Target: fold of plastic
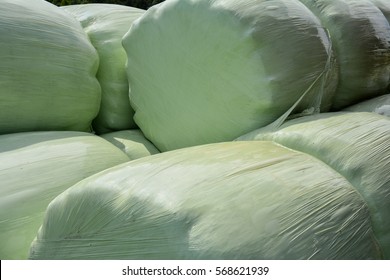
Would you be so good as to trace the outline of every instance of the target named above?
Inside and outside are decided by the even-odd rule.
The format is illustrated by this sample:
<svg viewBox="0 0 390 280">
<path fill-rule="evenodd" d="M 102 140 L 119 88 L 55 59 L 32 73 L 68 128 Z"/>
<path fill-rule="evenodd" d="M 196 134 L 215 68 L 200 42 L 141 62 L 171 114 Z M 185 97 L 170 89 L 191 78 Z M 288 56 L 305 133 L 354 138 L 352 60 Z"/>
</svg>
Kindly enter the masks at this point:
<svg viewBox="0 0 390 280">
<path fill-rule="evenodd" d="M 137 129 L 133 130 L 128 130 L 113 132 L 105 134 L 99 136 L 105 139 L 119 148 L 128 155 L 128 157 L 132 160 L 160 153 L 158 149 L 147 139 L 146 139 L 141 130 Z"/>
<path fill-rule="evenodd" d="M 100 110 L 96 118 L 93 122 L 93 128 L 98 134 L 121 130 L 136 128 L 133 118 L 134 111 L 131 107 L 129 97 L 129 87 L 125 67 L 127 59 L 125 50 L 122 46 L 122 37 L 129 29 L 133 21 L 143 15 L 145 11 L 143 10 L 131 7 L 111 4 L 86 4 L 82 5 L 73 5 L 60 7 L 75 16 L 80 22 L 99 55 L 100 62 L 97 77 L 102 89 L 102 97 Z"/>
<path fill-rule="evenodd" d="M 72 185 L 89 176 L 105 169 L 128 161 L 127 156 L 115 146 L 96 136 L 81 132 L 62 132 L 37 132 L 19 133 L 0 136 L 0 259 L 27 259 L 29 248 L 43 220 L 44 212 L 51 200 Z"/>
<path fill-rule="evenodd" d="M 363 112 L 359 113 L 345 112 L 327 113 L 314 116 L 300 118 L 286 122 L 279 130 L 272 132 L 265 132 L 259 131 L 240 137 L 241 141 L 254 140 L 267 140 L 274 141 L 286 147 L 309 154 L 319 159 L 344 176 L 360 193 L 369 207 L 374 231 L 386 258 L 390 259 L 390 139 L 390 118 L 378 114 Z"/>
<path fill-rule="evenodd" d="M 43 0 L 0 0 L 0 21 L 0 134 L 28 131 L 49 130 L 64 130 L 91 131 L 91 123 L 98 113 L 101 95 L 100 86 L 95 76 L 98 66 L 98 56 L 79 23 L 70 15 L 59 8 Z"/>
<path fill-rule="evenodd" d="M 309 92 L 296 108 L 296 112 L 325 110 L 330 107 L 330 102 L 337 83 L 337 69 L 332 58 L 331 46 L 326 32 L 316 17 L 300 1 L 278 0 L 267 1 L 261 0 L 219 0 L 215 1 L 193 0 L 168 0 L 149 9 L 142 17 L 135 21 L 123 39 L 123 44 L 128 56 L 127 72 L 130 88 L 130 100 L 135 111 L 135 121 L 145 135 L 161 152 L 190 146 L 231 140 L 247 132 L 272 122 L 284 113 L 310 88 Z"/>
<path fill-rule="evenodd" d="M 220 143 L 181 149 L 144 158 L 104 171 L 80 182 L 57 197 L 48 207 L 43 224 L 30 249 L 29 259 L 375 259 L 381 257 L 381 253 L 373 236 L 367 206 L 361 197 L 345 178 L 320 161 L 310 156 L 284 148 L 271 142 L 250 141 Z"/>
<path fill-rule="evenodd" d="M 364 100 L 385 94 L 390 81 L 390 27 L 388 22 L 383 14 L 373 3 L 368 0 L 299 0 L 303 3 L 316 15 L 320 18 L 322 25 L 329 31 L 335 55 L 339 65 L 339 82 L 332 104 L 333 110 L 338 110 L 357 103 Z"/>
<path fill-rule="evenodd" d="M 390 94 L 386 94 L 386 95 L 381 96 L 371 99 L 365 101 L 343 109 L 343 111 L 358 112 L 371 112 L 390 117 Z"/>
</svg>

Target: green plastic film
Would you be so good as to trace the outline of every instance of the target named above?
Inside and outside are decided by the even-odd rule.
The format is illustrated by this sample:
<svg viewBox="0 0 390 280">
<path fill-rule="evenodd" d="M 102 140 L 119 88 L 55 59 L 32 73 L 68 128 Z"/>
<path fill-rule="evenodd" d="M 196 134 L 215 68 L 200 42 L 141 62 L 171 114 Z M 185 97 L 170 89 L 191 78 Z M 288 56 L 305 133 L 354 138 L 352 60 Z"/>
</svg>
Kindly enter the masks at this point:
<svg viewBox="0 0 390 280">
<path fill-rule="evenodd" d="M 129 88 L 125 66 L 127 60 L 126 53 L 122 46 L 122 37 L 129 29 L 133 21 L 143 15 L 145 11 L 140 9 L 124 6 L 108 4 L 86 4 L 84 5 L 75 5 L 63 6 L 62 8 L 76 17 L 81 23 L 91 42 L 98 52 L 100 61 L 97 77 L 102 89 L 102 97 L 100 110 L 96 118 L 93 122 L 93 129 L 98 133 L 103 133 L 134 128 L 136 127 L 133 119 L 134 111 L 131 107 L 129 99 Z"/>
<path fill-rule="evenodd" d="M 387 95 L 380 96 L 354 105 L 346 108 L 342 111 L 359 112 L 372 112 L 389 117 L 390 117 L 390 94 L 385 94 Z"/>
<path fill-rule="evenodd" d="M 368 209 L 360 196 L 347 180 L 320 161 L 310 156 L 281 147 L 271 142 L 252 141 L 220 143 L 181 149 L 136 160 L 107 170 L 80 182 L 57 197 L 48 207 L 43 224 L 30 250 L 30 259 L 374 259 L 382 257 L 372 233 Z"/>
<path fill-rule="evenodd" d="M 272 122 L 284 113 L 311 87 L 310 91 L 296 108 L 298 112 L 311 109 L 328 108 L 337 82 L 337 73 L 332 64 L 331 46 L 326 33 L 319 21 L 304 5 L 297 1 L 283 0 L 208 1 L 200 0 L 169 0 L 151 8 L 139 19 L 135 21 L 122 41 L 128 56 L 127 72 L 130 88 L 130 100 L 135 111 L 135 121 L 145 135 L 161 152 L 195 145 L 232 140 L 242 134 Z"/>
<path fill-rule="evenodd" d="M 309 154 L 323 161 L 346 178 L 360 193 L 369 207 L 372 219 L 373 228 L 387 259 L 390 258 L 390 147 L 390 119 L 378 114 L 365 112 L 357 113 L 340 112 L 321 114 L 314 116 L 295 119 L 287 122 L 275 132 L 264 132 L 258 131 L 244 136 L 238 139 L 245 140 L 272 140 L 289 148 Z"/>
<path fill-rule="evenodd" d="M 332 109 L 339 110 L 345 107 L 350 106 L 364 100 L 385 94 L 390 81 L 390 27 L 382 12 L 368 0 L 299 0 L 303 3 L 315 14 L 319 17 L 323 26 L 329 31 L 335 55 L 339 65 L 339 80 L 338 87 L 333 102 Z"/>
<path fill-rule="evenodd" d="M 136 159 L 155 154 L 160 153 L 156 147 L 147 139 L 145 137 L 142 132 L 138 129 L 134 130 L 128 130 L 113 132 L 105 134 L 99 135 L 105 139 L 119 148 L 125 153 L 127 154 L 129 158 L 133 160 Z"/>
<path fill-rule="evenodd" d="M 91 131 L 91 123 L 98 113 L 100 102 L 100 86 L 95 76 L 98 66 L 98 56 L 79 23 L 70 15 L 59 8 L 43 0 L 2 0 L 0 12 L 0 134 L 28 131 L 49 130 L 66 130 Z"/>
<path fill-rule="evenodd" d="M 30 245 L 42 223 L 45 210 L 52 199 L 77 182 L 89 176 L 105 169 L 128 161 L 126 155 L 114 146 L 101 138 L 87 133 L 77 132 L 67 132 L 37 132 L 19 133 L 0 136 L 0 259 L 26 259 Z"/>
</svg>

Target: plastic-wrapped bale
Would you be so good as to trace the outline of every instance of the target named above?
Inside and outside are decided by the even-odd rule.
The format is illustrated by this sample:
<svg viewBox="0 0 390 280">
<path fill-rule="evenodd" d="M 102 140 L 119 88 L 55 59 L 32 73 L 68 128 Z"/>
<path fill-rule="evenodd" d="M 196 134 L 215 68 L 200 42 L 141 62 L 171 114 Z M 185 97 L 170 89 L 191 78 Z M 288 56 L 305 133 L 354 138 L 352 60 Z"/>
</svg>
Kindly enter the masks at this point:
<svg viewBox="0 0 390 280">
<path fill-rule="evenodd" d="M 128 157 L 132 160 L 155 154 L 160 153 L 158 149 L 147 139 L 139 129 L 133 130 L 128 130 L 113 132 L 105 134 L 99 135 L 105 139 L 119 148 L 128 155 Z"/>
<path fill-rule="evenodd" d="M 43 224 L 31 246 L 29 258 L 34 259 L 373 259 L 382 257 L 372 232 L 368 209 L 361 197 L 346 179 L 320 161 L 308 155 L 290 150 L 270 142 L 250 141 L 218 143 L 181 149 L 136 160 L 107 170 L 83 180 L 57 197 L 48 207 Z"/>
<path fill-rule="evenodd" d="M 272 140 L 289 148 L 307 153 L 323 161 L 346 178 L 360 193 L 370 209 L 374 231 L 387 259 L 390 258 L 390 139 L 390 118 L 373 113 L 352 113 L 342 112 L 319 114 L 314 116 L 300 118 L 286 122 L 280 129 L 274 132 L 264 132 L 258 131 L 238 138 L 242 140 Z"/>
<path fill-rule="evenodd" d="M 390 94 L 389 94 L 371 99 L 343 109 L 343 111 L 358 112 L 372 112 L 389 117 L 390 117 Z"/>
<path fill-rule="evenodd" d="M 66 130 L 91 131 L 91 121 L 96 117 L 99 109 L 101 94 L 99 84 L 95 76 L 98 66 L 98 55 L 89 40 L 79 23 L 70 15 L 59 8 L 43 0 L 1 0 L 0 19 L 0 110 L 0 134 L 4 134 L 24 131 L 47 130 Z"/>
<path fill-rule="evenodd" d="M 51 200 L 65 190 L 86 177 L 108 168 L 128 161 L 127 156 L 116 147 L 97 136 L 81 132 L 32 132 L 0 135 L 0 259 L 27 259 L 29 248 L 43 220 L 44 212 Z"/>
<path fill-rule="evenodd" d="M 74 15 L 80 22 L 90 39 L 99 54 L 100 62 L 97 77 L 100 83 L 102 90 L 102 97 L 100 110 L 96 118 L 93 122 L 93 129 L 98 133 L 105 133 L 113 131 L 136 128 L 133 118 L 134 111 L 131 107 L 129 99 L 129 87 L 125 69 L 125 65 L 127 60 L 126 53 L 122 46 L 122 37 L 129 29 L 133 21 L 141 16 L 146 11 L 139 9 L 125 6 L 108 4 L 86 4 L 84 5 L 75 5 L 63 6 L 62 8 Z"/>
<path fill-rule="evenodd" d="M 329 31 L 335 53 L 339 66 L 339 84 L 333 102 L 332 109 L 337 110 L 357 103 L 364 100 L 385 94 L 390 81 L 390 27 L 382 12 L 369 0 L 299 0 L 303 3 L 315 14 L 320 18 L 321 22 Z"/>
<path fill-rule="evenodd" d="M 369 0 L 377 7 L 378 7 L 387 19 L 390 24 L 390 2 L 387 0 Z"/>
<path fill-rule="evenodd" d="M 151 8 L 139 19 L 135 21 L 123 40 L 128 59 L 127 73 L 130 86 L 130 100 L 135 111 L 135 121 L 147 138 L 151 140 L 161 152 L 190 146 L 231 140 L 247 132 L 272 122 L 287 111 L 296 101 L 306 93 L 296 112 L 316 108 L 321 104 L 323 111 L 328 107 L 337 82 L 337 70 L 333 65 L 330 42 L 318 19 L 301 2 L 286 0 L 240 0 L 218 0 L 214 1 L 194 0 L 168 0 Z"/>
</svg>

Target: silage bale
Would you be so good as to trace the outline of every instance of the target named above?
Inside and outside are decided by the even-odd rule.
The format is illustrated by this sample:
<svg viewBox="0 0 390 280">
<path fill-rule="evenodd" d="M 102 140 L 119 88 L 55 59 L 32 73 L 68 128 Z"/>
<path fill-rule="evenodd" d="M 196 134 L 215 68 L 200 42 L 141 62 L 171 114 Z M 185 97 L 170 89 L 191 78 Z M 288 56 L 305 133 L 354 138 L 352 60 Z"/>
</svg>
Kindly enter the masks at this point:
<svg viewBox="0 0 390 280">
<path fill-rule="evenodd" d="M 339 65 L 339 82 L 332 106 L 333 110 L 338 110 L 365 100 L 371 98 L 385 94 L 390 81 L 390 27 L 384 15 L 373 3 L 368 0 L 299 0 L 303 3 L 315 14 L 319 17 L 323 26 L 329 31 L 336 58 Z"/>
<path fill-rule="evenodd" d="M 232 140 L 242 134 L 272 122 L 288 110 L 308 90 L 296 111 L 326 109 L 330 107 L 330 100 L 337 82 L 336 69 L 333 64 L 330 42 L 325 31 L 316 17 L 299 1 L 281 0 L 266 1 L 262 0 L 219 0 L 215 1 L 197 0 L 168 0 L 149 9 L 144 16 L 134 22 L 128 33 L 122 39 L 128 58 L 127 72 L 130 88 L 130 100 L 135 111 L 135 121 L 147 138 L 151 140 L 160 151 L 165 151 L 195 145 Z"/>
<path fill-rule="evenodd" d="M 48 207 L 44 222 L 30 249 L 30 259 L 373 259 L 382 257 L 372 233 L 368 209 L 361 197 L 345 178 L 320 161 L 310 156 L 284 148 L 271 142 L 254 141 L 250 142 L 231 142 L 205 145 L 177 150 L 140 159 L 109 169 L 80 182 L 57 197 Z"/>
<path fill-rule="evenodd" d="M 133 21 L 143 15 L 145 11 L 143 10 L 131 7 L 111 4 L 86 4 L 82 5 L 73 5 L 60 7 L 75 16 L 77 20 L 79 20 L 99 55 L 100 62 L 97 77 L 102 89 L 102 95 L 101 106 L 97 117 L 93 122 L 93 128 L 98 134 L 121 130 L 137 128 L 133 120 L 134 111 L 131 107 L 129 97 L 129 87 L 125 67 L 127 59 L 125 50 L 122 46 L 122 37 L 129 29 Z"/>
<path fill-rule="evenodd" d="M 259 130 L 238 138 L 243 141 L 252 140 L 265 140 L 274 141 L 286 147 L 309 154 L 321 160 L 345 177 L 360 193 L 369 207 L 374 231 L 386 258 L 390 258 L 390 144 L 390 118 L 374 113 L 360 112 L 339 112 L 320 114 L 288 121 L 275 131 L 265 131 Z"/>
<path fill-rule="evenodd" d="M 45 210 L 52 199 L 77 182 L 89 176 L 105 169 L 128 161 L 127 156 L 116 147 L 97 136 L 81 132 L 63 132 L 31 132 L 0 135 L 0 259 L 26 259 L 28 255 L 28 250 L 42 222 Z"/>
<path fill-rule="evenodd" d="M 0 134 L 4 134 L 16 132 L 42 130 L 68 130 L 91 131 L 91 123 L 97 114 L 100 106 L 100 86 L 95 76 L 98 66 L 98 58 L 97 54 L 80 25 L 73 17 L 59 8 L 43 0 L 1 0 L 0 19 L 0 85 Z"/>
</svg>

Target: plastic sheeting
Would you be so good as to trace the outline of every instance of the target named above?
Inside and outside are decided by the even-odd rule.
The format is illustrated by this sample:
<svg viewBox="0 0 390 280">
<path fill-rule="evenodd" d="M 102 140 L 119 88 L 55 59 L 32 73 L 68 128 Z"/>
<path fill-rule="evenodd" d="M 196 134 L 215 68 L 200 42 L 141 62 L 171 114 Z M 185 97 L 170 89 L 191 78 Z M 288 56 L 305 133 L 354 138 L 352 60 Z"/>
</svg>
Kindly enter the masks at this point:
<svg viewBox="0 0 390 280">
<path fill-rule="evenodd" d="M 309 7 L 311 11 L 319 17 L 323 26 L 329 30 L 330 35 L 339 67 L 339 83 L 332 106 L 334 110 L 338 110 L 364 100 L 385 94 L 390 81 L 390 27 L 382 12 L 368 0 L 299 0 Z"/>
<path fill-rule="evenodd" d="M 147 139 L 145 137 L 142 132 L 138 129 L 134 130 L 130 130 L 120 131 L 99 135 L 119 148 L 125 153 L 126 153 L 131 160 L 136 159 L 155 154 L 160 153 L 156 147 Z"/>
<path fill-rule="evenodd" d="M 257 131 L 239 138 L 243 140 L 272 140 L 289 148 L 309 154 L 323 161 L 346 178 L 360 193 L 369 207 L 374 231 L 387 259 L 390 258 L 390 144 L 390 120 L 386 117 L 372 113 L 341 113 L 334 113 L 320 114 L 315 116 L 300 118 L 286 122 L 280 129 L 274 132 L 267 132 Z"/>
<path fill-rule="evenodd" d="M 332 58 L 331 47 L 327 34 L 317 18 L 300 1 L 280 0 L 265 1 L 253 0 L 237 1 L 169 0 L 151 8 L 139 19 L 135 21 L 123 40 L 128 58 L 127 72 L 130 88 L 130 100 L 135 110 L 135 121 L 146 136 L 162 151 L 201 144 L 231 140 L 243 134 L 273 121 L 288 110 L 297 100 L 305 94 L 296 111 L 300 112 L 307 109 L 314 111 L 328 108 L 337 82 L 337 72 Z"/>
<path fill-rule="evenodd" d="M 43 0 L 0 0 L 0 7 L 0 134 L 25 131 L 46 130 L 71 130 L 90 131 L 91 122 L 96 116 L 99 110 L 101 93 L 99 84 L 95 76 L 98 66 L 98 56 L 79 23 L 71 16 L 57 7 Z"/>
<path fill-rule="evenodd" d="M 28 132 L 0 136 L 0 259 L 26 259 L 30 245 L 43 221 L 44 212 L 52 199 L 69 187 L 86 177 L 113 166 L 128 161 L 126 155 L 116 147 L 99 137 L 80 132 Z"/>
<path fill-rule="evenodd" d="M 145 11 L 140 9 L 125 6 L 106 4 L 87 4 L 83 5 L 73 5 L 61 7 L 72 14 L 79 20 L 99 55 L 100 61 L 97 77 L 100 83 L 102 90 L 102 97 L 100 110 L 98 116 L 93 122 L 93 129 L 98 133 L 105 133 L 113 131 L 136 128 L 133 118 L 134 111 L 131 107 L 129 99 L 129 87 L 125 67 L 127 58 L 126 53 L 122 46 L 122 37 L 129 29 L 133 21 L 143 15 Z"/>
<path fill-rule="evenodd" d="M 387 0 L 369 0 L 377 7 L 378 7 L 387 19 L 390 24 L 390 2 Z"/>
<path fill-rule="evenodd" d="M 109 169 L 82 181 L 57 197 L 48 207 L 43 224 L 30 250 L 30 259 L 363 259 L 380 258 L 380 253 L 372 233 L 368 210 L 362 198 L 344 178 L 320 161 L 310 156 L 281 147 L 271 142 L 252 142 L 221 143 L 182 149 L 136 160 L 120 166 Z"/>
<path fill-rule="evenodd" d="M 357 104 L 346 108 L 342 111 L 361 112 L 372 112 L 389 117 L 390 117 L 390 94 L 389 94 L 371 99 Z"/>
</svg>

